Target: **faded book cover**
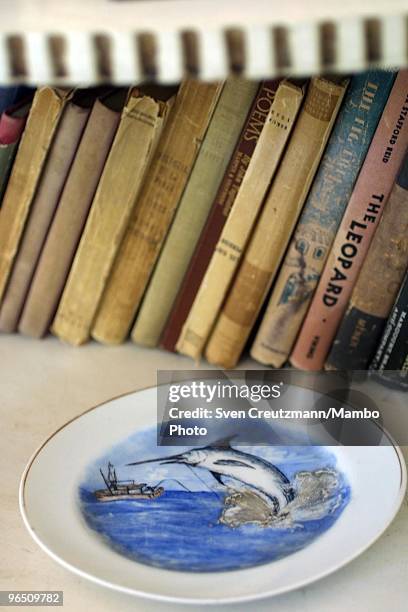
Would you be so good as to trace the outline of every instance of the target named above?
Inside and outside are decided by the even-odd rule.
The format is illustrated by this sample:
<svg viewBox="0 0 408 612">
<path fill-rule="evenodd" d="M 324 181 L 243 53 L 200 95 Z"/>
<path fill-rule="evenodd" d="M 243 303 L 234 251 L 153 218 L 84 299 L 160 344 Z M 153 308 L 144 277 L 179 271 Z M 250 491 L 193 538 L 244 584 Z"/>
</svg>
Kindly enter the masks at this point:
<svg viewBox="0 0 408 612">
<path fill-rule="evenodd" d="M 121 120 L 92 204 L 91 208 L 58 308 L 51 330 L 63 340 L 75 345 L 82 344 L 88 340 L 95 315 L 116 254 L 120 245 L 139 192 L 146 169 L 166 112 L 166 105 L 142 94 L 135 88 L 131 93 L 122 114 Z"/>
<path fill-rule="evenodd" d="M 209 84 L 187 79 L 182 85 L 151 164 L 148 175 L 131 218 L 108 282 L 93 326 L 92 335 L 96 340 L 109 344 L 116 344 L 122 342 L 128 334 L 168 229 L 188 179 L 222 88 L 221 83 Z"/>
<path fill-rule="evenodd" d="M 24 133 L 14 162 L 12 171 L 0 211 L 0 303 L 3 297 L 5 289 L 14 261 L 30 208 L 53 137 L 66 103 L 70 96 L 70 92 L 44 87 L 37 91 L 35 95 Z"/>
<path fill-rule="evenodd" d="M 0 118 L 0 207 L 6 189 L 13 164 L 20 140 L 23 133 L 32 102 L 32 97 L 16 106 L 3 112 Z"/>
<path fill-rule="evenodd" d="M 379 123 L 339 228 L 317 288 L 290 358 L 292 365 L 301 369 L 312 370 L 322 369 L 347 305 L 376 228 L 402 162 L 408 142 L 408 71 L 404 70 L 399 72 Z"/>
<path fill-rule="evenodd" d="M 390 314 L 373 360 L 370 366 L 370 369 L 375 378 L 379 380 L 388 386 L 408 390 L 408 281 L 408 273 L 406 273 L 404 280 Z"/>
<path fill-rule="evenodd" d="M 408 266 L 408 148 L 403 163 L 365 259 L 349 302 L 326 363 L 327 369 L 355 370 L 366 369 L 373 357 L 386 321 L 395 300 Z"/>
<path fill-rule="evenodd" d="M 270 110 L 270 114 L 261 135 L 247 172 L 211 259 L 177 344 L 178 351 L 197 360 L 201 355 L 231 282 L 272 178 L 277 168 L 294 124 L 303 96 L 303 89 L 285 81 L 279 86 Z"/>
<path fill-rule="evenodd" d="M 262 82 L 254 101 L 236 147 L 214 200 L 210 212 L 200 236 L 164 329 L 160 342 L 161 346 L 167 350 L 174 351 L 183 326 L 196 296 L 219 237 L 240 189 L 264 126 L 281 79 Z"/>
<path fill-rule="evenodd" d="M 253 81 L 231 78 L 226 81 L 213 115 L 189 179 L 146 292 L 132 332 L 133 341 L 143 345 L 152 347 L 157 345 L 174 301 L 216 194 L 259 85 Z"/>
<path fill-rule="evenodd" d="M 252 357 L 262 363 L 278 368 L 287 361 L 319 279 L 340 222 L 392 86 L 396 73 L 380 71 L 370 71 L 352 77 L 351 81 L 315 178 L 282 264 L 258 332 L 251 349 Z"/>
<path fill-rule="evenodd" d="M 206 355 L 210 362 L 227 368 L 234 367 L 238 360 L 272 283 L 311 185 L 336 117 L 347 86 L 347 80 L 333 81 L 318 77 L 311 80 L 305 102 L 296 124 L 287 150 L 275 178 L 241 264 L 215 326 L 207 346 Z"/>
<path fill-rule="evenodd" d="M 112 92 L 96 100 L 92 110 L 65 185 L 58 207 L 51 225 L 33 277 L 20 320 L 18 328 L 21 333 L 35 337 L 41 337 L 47 332 L 58 305 L 93 198 L 120 120 L 120 115 L 125 101 L 126 89 Z"/>
<path fill-rule="evenodd" d="M 9 279 L 0 309 L 0 331 L 9 333 L 16 330 L 19 319 L 38 259 L 70 168 L 76 152 L 90 112 L 90 100 L 83 100 L 83 94 L 77 93 L 66 106 L 59 124 L 35 195 L 31 207 L 30 212 Z"/>
</svg>

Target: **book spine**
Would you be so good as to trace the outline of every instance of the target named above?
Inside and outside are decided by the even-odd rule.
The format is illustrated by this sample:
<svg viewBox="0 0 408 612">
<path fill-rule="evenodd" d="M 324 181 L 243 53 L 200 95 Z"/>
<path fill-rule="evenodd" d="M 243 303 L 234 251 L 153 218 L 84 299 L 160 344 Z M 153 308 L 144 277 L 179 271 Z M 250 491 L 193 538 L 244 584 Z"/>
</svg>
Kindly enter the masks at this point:
<svg viewBox="0 0 408 612">
<path fill-rule="evenodd" d="M 395 73 L 380 71 L 371 71 L 353 77 L 350 84 L 317 173 L 281 267 L 258 332 L 251 349 L 251 356 L 261 363 L 279 368 L 287 361 L 318 282 L 337 229 L 363 162 L 395 78 Z"/>
<path fill-rule="evenodd" d="M 344 313 L 385 204 L 389 196 L 398 171 L 403 159 L 408 142 L 408 71 L 399 71 L 388 100 L 339 228 L 319 283 L 290 358 L 292 364 L 296 367 L 308 370 L 320 370 L 323 366 Z"/>
<path fill-rule="evenodd" d="M 273 81 L 266 81 L 262 83 L 249 113 L 236 147 L 214 200 L 208 217 L 197 244 L 166 323 L 160 342 L 161 346 L 167 350 L 174 351 L 183 326 L 191 308 L 220 235 L 245 177 L 260 136 L 262 132 L 281 79 Z"/>
<path fill-rule="evenodd" d="M 69 96 L 51 88 L 43 88 L 37 91 L 22 139 L 17 153 L 0 212 L 0 303 L 3 298 L 7 282 L 11 271 L 31 205 L 49 148 L 66 102 Z"/>
<path fill-rule="evenodd" d="M 10 333 L 16 330 L 19 319 L 34 271 L 49 227 L 66 179 L 89 115 L 89 109 L 78 106 L 71 102 L 67 105 L 60 122 L 35 196 L 32 204 L 30 213 L 3 299 L 0 310 L 0 331 Z"/>
<path fill-rule="evenodd" d="M 258 87 L 257 82 L 238 79 L 229 79 L 224 86 L 193 169 L 179 205 L 142 303 L 132 334 L 133 341 L 151 347 L 157 345 L 197 242 L 240 133 Z"/>
<path fill-rule="evenodd" d="M 210 338 L 206 351 L 207 358 L 210 362 L 227 368 L 234 367 L 238 360 L 276 273 L 295 224 L 302 208 L 322 155 L 347 86 L 347 81 L 337 84 L 322 78 L 313 78 L 287 150 L 266 200 L 265 205 L 231 289 Z"/>
<path fill-rule="evenodd" d="M 125 339 L 139 306 L 154 265 L 193 166 L 222 88 L 222 84 L 206 84 L 190 80 L 182 85 L 161 139 L 114 265 L 91 333 L 96 340 L 109 344 L 117 344 Z"/>
<path fill-rule="evenodd" d="M 41 337 L 46 333 L 57 308 L 93 198 L 120 120 L 120 113 L 110 109 L 100 100 L 96 100 L 86 127 L 45 243 L 28 293 L 18 328 L 21 333 L 35 337 Z"/>
<path fill-rule="evenodd" d="M 18 146 L 18 141 L 17 141 L 7 145 L 0 144 L 0 208 L 3 198 L 4 194 L 6 190 L 13 164 L 17 152 Z"/>
<path fill-rule="evenodd" d="M 375 355 L 370 367 L 372 374 L 386 385 L 397 388 L 408 389 L 408 273 L 407 273 L 389 317 Z"/>
<path fill-rule="evenodd" d="M 8 182 L 21 137 L 23 133 L 31 106 L 33 95 L 22 102 L 4 112 L 0 116 L 0 208 Z"/>
<path fill-rule="evenodd" d="M 197 360 L 201 354 L 215 321 L 242 255 L 268 188 L 279 163 L 294 124 L 303 96 L 303 90 L 288 83 L 282 83 L 279 87 L 270 110 L 270 115 L 260 137 L 249 167 L 231 211 L 217 244 L 177 344 L 177 350 Z"/>
<path fill-rule="evenodd" d="M 76 345 L 82 344 L 89 339 L 91 327 L 111 268 L 121 242 L 134 206 L 157 134 L 161 127 L 164 108 L 150 97 L 141 96 L 136 89 L 128 99 L 89 214 L 52 327 L 53 332 L 64 341 Z"/>
<path fill-rule="evenodd" d="M 341 323 L 326 363 L 327 369 L 338 369 L 351 370 L 366 369 L 372 358 L 389 314 L 394 302 L 408 265 L 408 148 L 405 158 L 365 259 L 345 314 Z"/>
</svg>

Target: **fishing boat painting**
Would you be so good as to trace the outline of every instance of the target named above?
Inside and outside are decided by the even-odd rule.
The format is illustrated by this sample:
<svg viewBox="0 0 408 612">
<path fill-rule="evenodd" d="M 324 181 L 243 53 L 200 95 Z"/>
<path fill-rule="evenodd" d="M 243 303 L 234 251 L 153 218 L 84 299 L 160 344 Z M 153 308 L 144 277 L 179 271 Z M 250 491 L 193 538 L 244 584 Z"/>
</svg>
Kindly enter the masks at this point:
<svg viewBox="0 0 408 612">
<path fill-rule="evenodd" d="M 334 455 L 328 448 L 316 446 L 240 446 L 232 437 L 218 440 L 200 447 L 171 449 L 157 445 L 156 426 L 137 432 L 107 451 L 88 466 L 78 487 L 80 509 L 87 526 L 114 551 L 138 562 L 164 569 L 194 572 L 215 572 L 242 569 L 269 563 L 294 554 L 321 538 L 341 517 L 351 498 L 351 488 Z"/>
</svg>

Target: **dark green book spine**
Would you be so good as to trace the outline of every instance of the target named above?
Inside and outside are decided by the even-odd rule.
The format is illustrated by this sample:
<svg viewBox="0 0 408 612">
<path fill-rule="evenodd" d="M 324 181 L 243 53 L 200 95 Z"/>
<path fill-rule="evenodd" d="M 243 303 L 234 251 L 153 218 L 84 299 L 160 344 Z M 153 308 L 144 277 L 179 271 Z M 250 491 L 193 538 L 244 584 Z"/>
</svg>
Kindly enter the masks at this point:
<svg viewBox="0 0 408 612">
<path fill-rule="evenodd" d="M 0 207 L 7 185 L 8 181 L 11 171 L 18 146 L 18 142 L 7 145 L 0 145 Z"/>
<path fill-rule="evenodd" d="M 372 362 L 370 368 L 374 377 L 389 386 L 398 388 L 408 390 L 408 271 L 390 315 L 376 353 Z"/>
</svg>

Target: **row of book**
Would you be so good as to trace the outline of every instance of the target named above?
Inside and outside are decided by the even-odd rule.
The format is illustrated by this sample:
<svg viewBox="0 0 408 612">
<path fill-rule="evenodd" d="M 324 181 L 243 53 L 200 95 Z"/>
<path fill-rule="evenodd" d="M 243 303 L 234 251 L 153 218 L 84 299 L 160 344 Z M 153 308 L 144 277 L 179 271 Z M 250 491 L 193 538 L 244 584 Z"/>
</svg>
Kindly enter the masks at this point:
<svg viewBox="0 0 408 612">
<path fill-rule="evenodd" d="M 176 351 L 198 360 L 203 354 L 211 364 L 233 369 L 247 344 L 258 362 L 279 368 L 288 362 L 301 369 L 398 369 L 402 382 L 408 369 L 407 331 L 408 195 L 408 71 L 374 70 L 348 77 L 314 77 L 308 81 L 280 79 L 260 83 L 233 78 L 217 84 L 186 80 L 178 87 L 97 88 L 71 91 L 45 87 L 23 95 L 9 107 L 3 100 L 17 95 L 14 88 L 0 94 L 0 329 L 42 338 L 49 330 L 64 341 L 77 346 L 92 338 L 106 344 L 121 344 L 128 336 L 141 345 Z"/>
</svg>

